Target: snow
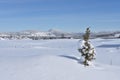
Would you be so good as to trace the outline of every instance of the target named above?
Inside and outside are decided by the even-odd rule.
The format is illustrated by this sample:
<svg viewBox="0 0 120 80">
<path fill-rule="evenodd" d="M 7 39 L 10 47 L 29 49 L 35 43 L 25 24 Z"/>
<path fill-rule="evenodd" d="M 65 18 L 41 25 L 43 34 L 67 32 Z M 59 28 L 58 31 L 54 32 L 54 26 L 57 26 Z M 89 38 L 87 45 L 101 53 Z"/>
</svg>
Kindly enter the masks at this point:
<svg viewBox="0 0 120 80">
<path fill-rule="evenodd" d="M 78 39 L 58 39 L 54 40 L 28 40 L 1 40 L 0 43 L 0 80 L 120 80 L 120 50 L 119 46 L 120 42 L 120 39 L 95 39 L 91 40 L 91 42 L 94 46 L 96 50 L 96 59 L 94 63 L 94 65 L 86 67 L 83 65 L 82 64 L 80 60 L 80 53 L 77 51 L 78 47 Z"/>
<path fill-rule="evenodd" d="M 6 40 L 4 38 L 0 38 L 0 40 Z"/>
</svg>

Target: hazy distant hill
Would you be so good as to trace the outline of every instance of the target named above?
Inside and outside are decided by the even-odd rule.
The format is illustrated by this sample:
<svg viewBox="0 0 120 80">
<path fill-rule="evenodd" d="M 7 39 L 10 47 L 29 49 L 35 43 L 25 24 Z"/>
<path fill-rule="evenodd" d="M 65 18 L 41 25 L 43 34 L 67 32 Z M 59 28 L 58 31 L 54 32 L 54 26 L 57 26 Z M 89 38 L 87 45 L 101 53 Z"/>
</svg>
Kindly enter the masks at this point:
<svg viewBox="0 0 120 80">
<path fill-rule="evenodd" d="M 28 30 L 17 32 L 1 32 L 0 35 L 0 39 L 30 39 L 34 40 L 45 39 L 64 39 L 65 38 L 70 39 L 71 38 L 78 39 L 82 38 L 82 37 L 84 33 L 77 32 L 75 33 L 65 32 L 61 30 L 55 29 L 51 29 L 47 31 L 30 30 Z M 107 32 L 103 31 L 105 32 L 99 32 L 95 33 L 91 32 L 91 38 L 107 38 L 105 39 L 110 38 L 120 38 L 120 31 Z"/>
</svg>

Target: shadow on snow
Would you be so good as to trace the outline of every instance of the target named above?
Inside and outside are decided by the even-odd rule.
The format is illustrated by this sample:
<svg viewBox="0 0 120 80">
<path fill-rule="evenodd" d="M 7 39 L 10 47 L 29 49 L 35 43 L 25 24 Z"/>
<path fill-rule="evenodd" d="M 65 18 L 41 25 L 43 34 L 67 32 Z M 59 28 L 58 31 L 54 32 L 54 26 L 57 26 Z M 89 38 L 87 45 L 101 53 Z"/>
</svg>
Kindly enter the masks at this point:
<svg viewBox="0 0 120 80">
<path fill-rule="evenodd" d="M 120 46 L 120 44 L 104 44 L 96 47 L 105 48 L 119 48 Z"/>
<path fill-rule="evenodd" d="M 79 59 L 74 56 L 64 55 L 60 55 L 58 56 L 63 57 L 69 59 L 76 61 L 81 64 L 83 64 L 83 62 Z"/>
</svg>

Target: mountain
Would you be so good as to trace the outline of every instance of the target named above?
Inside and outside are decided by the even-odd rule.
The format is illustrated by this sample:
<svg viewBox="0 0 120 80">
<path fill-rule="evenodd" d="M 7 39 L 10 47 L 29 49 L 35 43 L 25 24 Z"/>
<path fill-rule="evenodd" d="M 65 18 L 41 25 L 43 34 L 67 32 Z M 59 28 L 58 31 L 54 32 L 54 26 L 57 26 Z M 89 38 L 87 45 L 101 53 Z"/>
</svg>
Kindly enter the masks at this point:
<svg viewBox="0 0 120 80">
<path fill-rule="evenodd" d="M 77 39 L 81 39 L 84 33 L 79 33 L 81 32 L 77 33 L 78 32 L 75 33 L 65 32 L 61 30 L 55 29 L 51 29 L 47 31 L 30 30 L 27 30 L 19 32 L 1 32 L 0 34 L 0 38 L 3 39 L 27 39 L 28 38 L 33 40 L 44 39 L 62 39 L 67 38 L 68 39 L 72 38 Z M 103 31 L 105 32 L 100 32 L 94 33 L 96 32 L 91 32 L 91 38 L 106 38 L 104 39 L 108 38 L 106 39 L 111 38 L 120 38 L 120 31 L 107 32 Z"/>
</svg>

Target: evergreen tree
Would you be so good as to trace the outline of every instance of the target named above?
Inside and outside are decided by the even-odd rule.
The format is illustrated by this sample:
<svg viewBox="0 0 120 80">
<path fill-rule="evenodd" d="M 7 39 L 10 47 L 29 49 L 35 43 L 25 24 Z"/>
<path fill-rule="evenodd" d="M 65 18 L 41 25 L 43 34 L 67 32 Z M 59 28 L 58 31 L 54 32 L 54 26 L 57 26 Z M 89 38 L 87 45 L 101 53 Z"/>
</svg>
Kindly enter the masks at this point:
<svg viewBox="0 0 120 80">
<path fill-rule="evenodd" d="M 81 46 L 82 47 L 78 49 L 81 54 L 81 55 L 84 60 L 83 59 L 83 63 L 85 66 L 89 66 L 91 63 L 93 59 L 94 61 L 95 57 L 95 50 L 93 46 L 90 42 L 89 40 L 90 36 L 90 29 L 88 28 L 87 27 L 86 32 L 83 36 L 83 40 Z"/>
</svg>

